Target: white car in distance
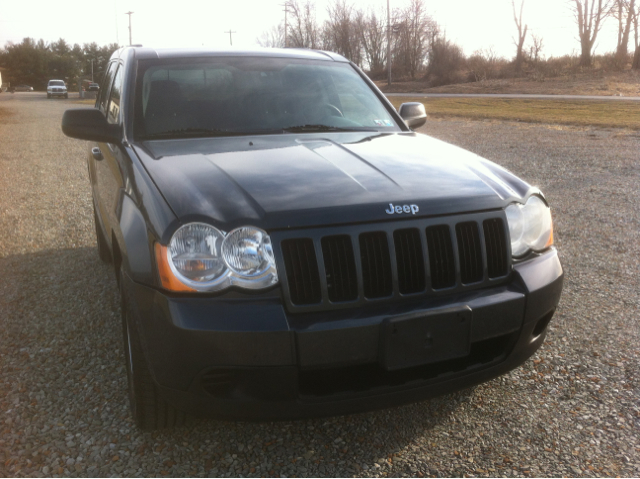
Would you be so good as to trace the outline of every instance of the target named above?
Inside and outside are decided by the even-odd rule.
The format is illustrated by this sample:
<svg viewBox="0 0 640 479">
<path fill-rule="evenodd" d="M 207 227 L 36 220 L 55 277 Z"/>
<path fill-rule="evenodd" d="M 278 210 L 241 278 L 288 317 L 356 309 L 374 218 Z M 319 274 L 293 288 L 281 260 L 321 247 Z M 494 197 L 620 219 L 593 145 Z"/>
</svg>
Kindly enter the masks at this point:
<svg viewBox="0 0 640 479">
<path fill-rule="evenodd" d="M 66 85 L 64 81 L 60 80 L 53 79 L 49 80 L 47 88 L 47 99 L 56 96 L 60 96 L 68 99 L 68 93 Z"/>
</svg>

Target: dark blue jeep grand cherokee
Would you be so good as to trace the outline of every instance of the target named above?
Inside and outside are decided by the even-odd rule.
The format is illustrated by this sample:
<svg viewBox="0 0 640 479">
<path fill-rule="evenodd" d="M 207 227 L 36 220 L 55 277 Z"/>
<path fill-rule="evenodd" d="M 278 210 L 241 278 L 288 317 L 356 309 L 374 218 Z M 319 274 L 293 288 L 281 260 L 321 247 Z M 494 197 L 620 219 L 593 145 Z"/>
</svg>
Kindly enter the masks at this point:
<svg viewBox="0 0 640 479">
<path fill-rule="evenodd" d="M 149 429 L 183 424 L 186 413 L 245 419 L 292 418 L 349 413 L 417 401 L 481 383 L 517 367 L 540 347 L 561 294 L 563 274 L 553 242 L 551 211 L 542 193 L 498 166 L 475 155 L 411 130 L 427 120 L 422 104 L 404 104 L 398 113 L 359 68 L 336 54 L 300 50 L 225 51 L 122 48 L 112 56 L 94 108 L 67 110 L 61 124 L 66 135 L 89 141 L 88 166 L 93 195 L 99 257 L 113 263 L 122 296 L 123 330 L 132 414 L 139 427 Z"/>
</svg>

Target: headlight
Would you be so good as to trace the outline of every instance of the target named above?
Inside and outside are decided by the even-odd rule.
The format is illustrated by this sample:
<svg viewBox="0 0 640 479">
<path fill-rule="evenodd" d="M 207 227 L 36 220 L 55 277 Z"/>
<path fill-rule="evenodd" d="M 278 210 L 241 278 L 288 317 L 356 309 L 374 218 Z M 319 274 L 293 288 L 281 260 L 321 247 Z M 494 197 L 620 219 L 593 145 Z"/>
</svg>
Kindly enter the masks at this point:
<svg viewBox="0 0 640 479">
<path fill-rule="evenodd" d="M 184 278 L 199 283 L 205 283 L 214 281 L 226 273 L 226 266 L 220 254 L 220 250 L 224 237 L 220 231 L 213 227 L 202 223 L 192 223 L 182 227 L 173 235 L 168 248 L 168 253 L 171 260 L 170 265 L 180 279 Z"/>
<path fill-rule="evenodd" d="M 234 285 L 249 289 L 261 289 L 277 283 L 278 279 L 270 237 L 262 230 L 252 227 L 242 227 L 231 231 L 228 235 L 212 226 L 202 223 L 190 223 L 178 229 L 172 237 L 167 248 L 156 243 L 156 257 L 161 283 L 167 289 L 175 291 L 218 291 Z"/>
<path fill-rule="evenodd" d="M 510 205 L 506 208 L 506 215 L 510 233 L 512 254 L 515 258 L 523 255 L 530 250 L 537 251 L 541 251 L 553 244 L 552 220 L 550 210 L 543 200 L 537 196 L 531 196 L 524 205 L 515 203 Z"/>
<path fill-rule="evenodd" d="M 255 277 L 261 275 L 270 268 L 275 267 L 275 261 L 269 236 L 263 231 L 255 228 L 247 227 L 241 227 L 231 232 L 225 239 L 222 245 L 222 253 L 225 261 L 232 271 L 242 276 L 249 277 Z"/>
</svg>

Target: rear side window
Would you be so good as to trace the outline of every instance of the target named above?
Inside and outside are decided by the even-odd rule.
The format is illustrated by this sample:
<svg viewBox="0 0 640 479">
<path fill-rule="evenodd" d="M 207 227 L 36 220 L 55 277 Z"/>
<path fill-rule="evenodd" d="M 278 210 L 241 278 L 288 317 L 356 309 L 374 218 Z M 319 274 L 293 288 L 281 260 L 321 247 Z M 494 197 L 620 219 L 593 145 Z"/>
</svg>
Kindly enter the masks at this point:
<svg viewBox="0 0 640 479">
<path fill-rule="evenodd" d="M 109 89 L 113 79 L 115 71 L 117 67 L 117 63 L 114 62 L 110 64 L 100 86 L 100 93 L 97 99 L 96 105 L 102 112 L 106 112 Z"/>
<path fill-rule="evenodd" d="M 119 123 L 120 117 L 121 96 L 123 75 L 123 68 L 122 66 L 118 68 L 109 96 L 109 99 L 107 115 L 107 122 L 115 124 Z"/>
</svg>

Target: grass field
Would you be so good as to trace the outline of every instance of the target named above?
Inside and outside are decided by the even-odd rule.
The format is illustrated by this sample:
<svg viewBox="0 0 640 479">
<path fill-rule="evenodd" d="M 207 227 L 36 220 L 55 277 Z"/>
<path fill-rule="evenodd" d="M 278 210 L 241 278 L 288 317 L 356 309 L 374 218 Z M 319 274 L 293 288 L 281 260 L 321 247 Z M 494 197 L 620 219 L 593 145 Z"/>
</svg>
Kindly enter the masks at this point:
<svg viewBox="0 0 640 479">
<path fill-rule="evenodd" d="M 628 128 L 640 131 L 640 102 L 635 101 L 551 100 L 503 99 L 465 98 L 433 98 L 391 97 L 390 100 L 397 109 L 401 103 L 413 101 L 422 102 L 425 106 L 427 113 L 435 118 L 458 117 L 472 119 L 492 119 L 541 123 L 587 126 Z"/>
</svg>

